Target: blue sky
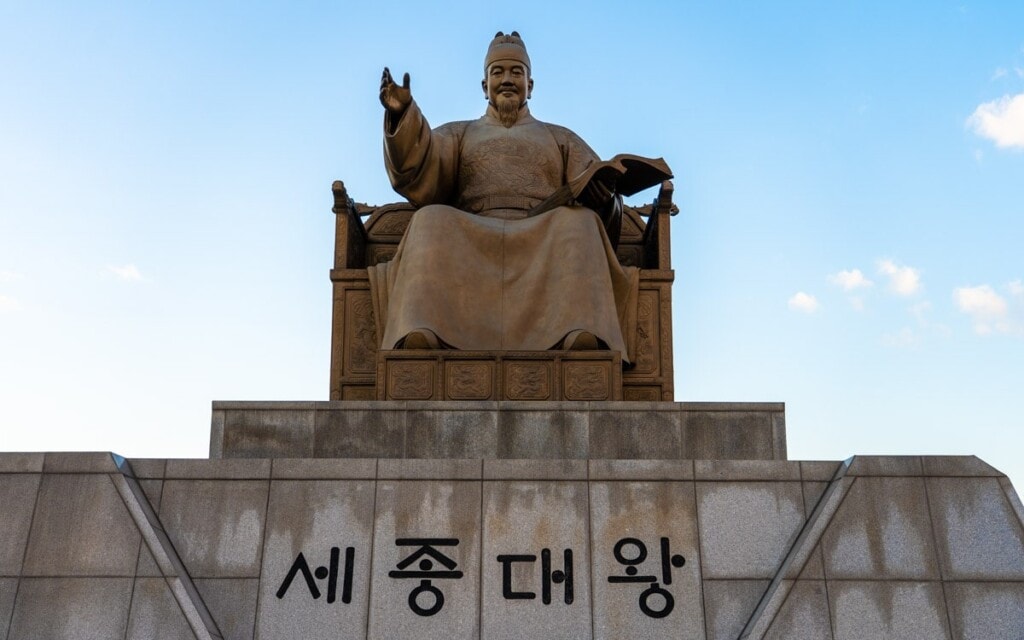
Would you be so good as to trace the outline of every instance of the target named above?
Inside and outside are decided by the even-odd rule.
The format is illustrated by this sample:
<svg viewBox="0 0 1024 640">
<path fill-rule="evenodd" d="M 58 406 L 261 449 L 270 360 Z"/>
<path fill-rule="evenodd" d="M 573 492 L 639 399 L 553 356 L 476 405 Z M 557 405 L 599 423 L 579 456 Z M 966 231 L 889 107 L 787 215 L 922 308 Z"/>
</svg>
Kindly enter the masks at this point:
<svg viewBox="0 0 1024 640">
<path fill-rule="evenodd" d="M 854 454 L 976 453 L 1014 478 L 1024 479 L 1024 251 L 1024 4 L 1003 2 L 839 3 L 637 3 L 388 3 L 386 10 L 353 3 L 0 3 L 0 450 L 113 450 L 128 456 L 204 457 L 212 400 L 326 399 L 328 390 L 332 179 L 344 179 L 354 199 L 374 203 L 394 201 L 381 161 L 381 109 L 376 96 L 382 66 L 412 74 L 412 91 L 432 123 L 477 117 L 485 105 L 479 89 L 483 52 L 495 30 L 520 31 L 534 61 L 534 115 L 573 128 L 604 157 L 623 151 L 664 157 L 674 169 L 679 215 L 673 221 L 676 400 L 786 401 L 791 458 L 836 460 Z"/>
</svg>

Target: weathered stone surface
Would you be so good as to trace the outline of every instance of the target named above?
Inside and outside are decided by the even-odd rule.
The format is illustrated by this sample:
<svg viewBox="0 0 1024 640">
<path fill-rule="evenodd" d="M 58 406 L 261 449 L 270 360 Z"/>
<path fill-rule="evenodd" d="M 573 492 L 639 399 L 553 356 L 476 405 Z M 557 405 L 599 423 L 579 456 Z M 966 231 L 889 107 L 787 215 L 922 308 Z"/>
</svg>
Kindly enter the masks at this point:
<svg viewBox="0 0 1024 640">
<path fill-rule="evenodd" d="M 979 476 L 994 477 L 1002 476 L 1000 472 L 975 456 L 927 456 L 922 458 L 923 471 L 926 476 L 940 476 L 955 477 L 960 476 L 975 477 Z"/>
<path fill-rule="evenodd" d="M 996 478 L 927 478 L 927 483 L 931 505 L 931 512 L 943 578 L 950 580 L 992 579 L 1000 580 L 1024 580 L 1024 531 Z"/>
<path fill-rule="evenodd" d="M 478 480 L 482 478 L 482 460 L 476 459 L 441 459 L 407 460 L 383 459 L 378 462 L 378 479 L 385 480 L 415 479 Z"/>
<path fill-rule="evenodd" d="M 939 582 L 829 581 L 828 590 L 836 640 L 938 640 L 949 638 L 941 586 Z"/>
<path fill-rule="evenodd" d="M 349 410 L 317 411 L 315 422 L 315 442 L 313 446 L 316 456 L 356 458 L 404 458 L 407 410 L 384 410 Z"/>
<path fill-rule="evenodd" d="M 221 445 L 222 450 L 229 450 L 236 453 L 235 457 L 250 457 L 259 458 L 279 455 L 287 457 L 310 457 L 313 453 L 315 415 L 314 411 L 291 411 L 254 410 L 250 411 L 223 411 L 223 439 Z M 217 446 L 211 441 L 211 448 Z"/>
<path fill-rule="evenodd" d="M 259 585 L 259 581 L 255 579 L 200 579 L 195 581 L 195 586 L 202 597 L 225 640 L 251 640 L 254 636 Z M 269 638 L 303 637 L 287 635 L 263 636 Z"/>
<path fill-rule="evenodd" d="M 973 640 L 1024 638 L 1024 582 L 947 582 L 944 586 L 953 638 Z"/>
<path fill-rule="evenodd" d="M 588 507 L 587 485 L 583 482 L 512 482 L 488 481 L 483 484 L 482 621 L 481 636 L 498 640 L 529 639 L 540 637 L 587 637 L 591 634 L 590 549 L 587 537 Z M 506 587 L 512 593 L 533 594 L 532 598 L 504 597 Z M 544 602 L 544 582 L 550 578 L 548 602 Z M 545 554 L 549 558 L 550 572 L 546 573 L 543 567 Z M 507 556 L 521 556 L 514 563 Z M 565 574 L 561 581 L 556 571 Z"/>
<path fill-rule="evenodd" d="M 563 460 L 483 460 L 483 479 L 488 480 L 587 480 L 587 461 L 579 460 L 561 459 Z"/>
<path fill-rule="evenodd" d="M 928 502 L 923 479 L 906 477 L 861 477 L 856 480 L 822 538 L 826 575 L 830 579 L 878 579 L 929 580 L 938 579 L 939 575 L 928 510 Z"/>
<path fill-rule="evenodd" d="M 786 600 L 765 636 L 764 640 L 833 640 L 825 582 L 817 580 L 798 580 L 793 585 Z"/>
<path fill-rule="evenodd" d="M 689 460 L 590 460 L 588 464 L 589 468 L 589 476 L 591 480 L 640 480 L 657 481 L 692 480 L 694 476 L 693 461 Z"/>
<path fill-rule="evenodd" d="M 807 481 L 820 481 L 827 482 L 832 480 L 841 464 L 833 461 L 801 461 L 800 464 L 802 480 Z"/>
<path fill-rule="evenodd" d="M 133 583 L 132 578 L 22 578 L 18 592 L 7 640 L 108 640 L 125 636 Z"/>
<path fill-rule="evenodd" d="M 795 462 L 764 460 L 694 460 L 695 476 L 696 480 L 710 480 L 733 481 L 743 480 L 760 481 L 770 480 L 791 481 L 801 481 L 800 463 Z"/>
<path fill-rule="evenodd" d="M 855 456 L 848 471 L 848 475 L 859 476 L 919 476 L 923 474 L 923 469 L 920 456 Z"/>
<path fill-rule="evenodd" d="M 139 558 L 136 571 L 137 576 L 159 577 L 164 575 L 153 557 L 144 540 L 139 549 Z M 162 494 L 163 484 L 163 480 L 140 480 L 139 483 L 143 490 L 145 496 L 153 510 L 154 513 L 159 513 L 160 499 Z"/>
<path fill-rule="evenodd" d="M 753 579 L 771 578 L 795 540 L 805 520 L 801 484 L 797 482 L 696 482 L 700 538 L 704 579 L 743 578 Z"/>
<path fill-rule="evenodd" d="M 704 626 L 694 488 L 692 482 L 593 482 L 591 486 L 592 568 L 594 576 L 593 613 L 595 638 L 609 639 L 657 637 L 704 638 Z M 609 582 L 610 577 L 628 577 L 627 568 L 620 560 L 636 560 L 641 553 L 634 542 L 621 542 L 631 537 L 644 545 L 647 558 L 636 566 L 638 576 L 652 576 L 656 580 L 644 582 Z M 656 585 L 672 598 L 672 608 L 662 617 L 645 616 L 641 602 L 660 616 L 670 602 L 659 590 L 647 590 Z M 667 539 L 668 553 L 662 554 L 662 538 Z M 682 566 L 674 566 L 673 557 L 681 556 Z M 615 554 L 616 546 L 621 543 L 618 559 Z"/>
<path fill-rule="evenodd" d="M 480 410 L 450 411 L 410 410 L 407 417 L 406 456 L 413 458 L 483 458 L 494 457 L 494 453 L 497 449 L 497 415 L 495 411 Z"/>
<path fill-rule="evenodd" d="M 13 611 L 18 582 L 17 578 L 0 578 L 0 638 L 7 638 L 11 616 Z"/>
<path fill-rule="evenodd" d="M 49 474 L 42 477 L 22 574 L 32 576 L 134 576 L 141 538 L 119 494 L 106 474 Z"/>
<path fill-rule="evenodd" d="M 41 476 L 37 474 L 0 474 L 0 532 L 0 576 L 19 576 L 21 570 Z"/>
<path fill-rule="evenodd" d="M 365 638 L 369 587 L 370 553 L 373 543 L 374 482 L 369 481 L 275 481 L 271 487 L 263 561 L 258 634 L 264 638 Z M 300 555 L 311 573 L 323 567 L 323 576 L 314 576 L 316 593 L 307 585 L 302 573 L 295 574 L 282 595 L 281 590 Z"/>
<path fill-rule="evenodd" d="M 138 578 L 135 582 L 131 602 L 127 636 L 127 640 L 150 640 L 158 638 L 162 640 L 194 640 L 195 636 L 165 579 L 161 578 Z"/>
<path fill-rule="evenodd" d="M 221 480 L 266 479 L 270 477 L 271 459 L 242 459 L 230 460 L 196 459 L 170 459 L 166 461 L 165 474 L 165 479 L 200 479 Z"/>
<path fill-rule="evenodd" d="M 704 592 L 704 602 L 707 632 L 707 640 L 735 640 L 740 634 L 769 584 L 769 580 L 705 580 L 703 584 Z"/>
<path fill-rule="evenodd" d="M 372 458 L 364 459 L 295 459 L 279 458 L 273 460 L 272 475 L 273 479 L 307 479 L 312 480 L 319 479 L 323 480 L 334 479 L 374 479 L 377 474 L 377 460 Z"/>
<path fill-rule="evenodd" d="M 593 459 L 614 459 L 619 458 L 638 459 L 675 459 L 683 457 L 680 429 L 680 413 L 672 411 L 614 411 L 592 410 L 589 417 L 590 433 L 589 457 Z"/>
<path fill-rule="evenodd" d="M 110 452 L 49 452 L 45 454 L 43 471 L 49 473 L 101 473 L 120 472 Z"/>
<path fill-rule="evenodd" d="M 496 457 L 501 458 L 529 458 L 586 459 L 588 451 L 589 424 L 586 412 L 558 409 L 539 410 L 504 410 L 498 413 L 498 436 Z"/>
<path fill-rule="evenodd" d="M 368 638 L 378 640 L 412 637 L 422 640 L 446 640 L 475 639 L 480 635 L 479 621 L 481 530 L 481 483 L 477 481 L 378 481 L 377 488 Z M 446 545 L 434 542 L 432 549 L 456 565 L 448 568 L 436 557 L 422 556 L 400 569 L 398 564 L 414 556 L 422 548 L 416 544 L 399 545 L 397 541 L 410 539 L 457 539 L 457 545 Z M 430 560 L 430 570 L 461 571 L 461 578 L 430 578 L 430 585 L 425 585 L 426 579 L 388 575 L 393 571 L 416 571 L 422 569 L 426 560 Z M 439 600 L 423 589 L 437 589 L 444 597 L 442 607 L 431 616 L 414 614 L 409 598 L 419 591 L 414 601 L 425 610 L 433 609 Z"/>
<path fill-rule="evenodd" d="M 0 473 L 38 473 L 42 472 L 45 453 L 16 453 L 4 452 L 0 454 Z"/>
<path fill-rule="evenodd" d="M 160 518 L 170 539 L 192 578 L 219 577 L 259 577 L 261 551 L 269 480 L 166 480 L 160 506 Z"/>
<path fill-rule="evenodd" d="M 136 458 L 128 461 L 131 469 L 135 477 L 139 479 L 163 479 L 167 461 L 166 459 Z"/>
<path fill-rule="evenodd" d="M 774 458 L 774 435 L 770 413 L 757 411 L 688 411 L 684 410 L 681 415 L 683 440 L 682 447 L 685 457 L 697 459 L 761 459 L 770 460 Z"/>
</svg>

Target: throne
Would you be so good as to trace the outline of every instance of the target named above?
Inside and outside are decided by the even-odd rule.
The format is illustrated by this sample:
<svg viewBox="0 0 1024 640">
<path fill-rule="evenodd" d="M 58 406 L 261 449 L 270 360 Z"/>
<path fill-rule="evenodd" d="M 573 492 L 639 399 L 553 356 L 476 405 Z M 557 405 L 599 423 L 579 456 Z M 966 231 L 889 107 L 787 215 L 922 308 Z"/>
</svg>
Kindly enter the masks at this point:
<svg viewBox="0 0 1024 640">
<path fill-rule="evenodd" d="M 616 253 L 620 264 L 640 268 L 640 279 L 633 365 L 624 369 L 618 351 L 541 351 L 380 350 L 384 319 L 375 317 L 367 267 L 392 259 L 416 208 L 406 202 L 374 206 L 353 202 L 341 180 L 332 184 L 336 222 L 334 265 L 330 273 L 333 291 L 330 400 L 581 400 L 670 401 L 674 400 L 672 349 L 671 286 L 674 279 L 670 255 L 669 218 L 679 212 L 672 202 L 673 184 L 665 180 L 652 204 L 638 207 L 623 206 Z"/>
</svg>

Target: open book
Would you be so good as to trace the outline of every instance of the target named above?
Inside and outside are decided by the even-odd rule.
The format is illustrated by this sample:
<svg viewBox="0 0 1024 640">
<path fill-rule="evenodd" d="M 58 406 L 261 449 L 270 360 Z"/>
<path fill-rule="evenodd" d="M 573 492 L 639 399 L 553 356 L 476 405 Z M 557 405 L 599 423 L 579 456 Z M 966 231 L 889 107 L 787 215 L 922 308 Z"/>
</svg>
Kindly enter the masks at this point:
<svg viewBox="0 0 1024 640">
<path fill-rule="evenodd" d="M 538 215 L 555 208 L 577 201 L 593 209 L 604 203 L 592 203 L 587 201 L 588 184 L 596 183 L 606 189 L 625 196 L 629 196 L 656 185 L 673 177 L 669 168 L 662 158 L 651 159 L 631 154 L 618 154 L 609 160 L 593 163 L 581 174 L 555 191 L 552 195 L 536 206 L 528 213 L 528 217 Z"/>
</svg>

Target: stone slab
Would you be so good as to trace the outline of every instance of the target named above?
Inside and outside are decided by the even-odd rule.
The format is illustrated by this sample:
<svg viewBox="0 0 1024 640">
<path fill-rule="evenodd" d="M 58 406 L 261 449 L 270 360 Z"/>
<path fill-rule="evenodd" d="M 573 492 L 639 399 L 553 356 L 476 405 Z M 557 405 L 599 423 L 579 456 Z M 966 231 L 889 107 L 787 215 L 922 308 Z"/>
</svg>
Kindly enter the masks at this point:
<svg viewBox="0 0 1024 640">
<path fill-rule="evenodd" d="M 22 573 L 28 576 L 135 576 L 141 537 L 124 503 L 107 474 L 73 474 L 56 473 L 45 475 L 41 481 Z"/>
<path fill-rule="evenodd" d="M 195 480 L 167 479 L 164 484 L 159 516 L 167 535 L 192 578 L 235 577 L 259 577 L 263 532 L 269 485 L 268 480 Z"/>
<path fill-rule="evenodd" d="M 684 458 L 785 460 L 784 404 L 778 403 L 744 403 L 457 401 L 340 401 L 336 402 L 215 402 L 211 427 L 211 458 L 295 458 L 318 457 L 365 458 L 403 458 L 472 457 L 494 459 L 679 459 Z"/>
<path fill-rule="evenodd" d="M 0 578 L 0 638 L 7 638 L 11 616 L 13 612 L 18 583 L 17 578 Z"/>
<path fill-rule="evenodd" d="M 259 580 L 253 579 L 200 579 L 194 581 L 196 587 L 222 634 L 224 640 L 250 640 L 254 638 L 259 585 Z"/>
<path fill-rule="evenodd" d="M 950 638 L 943 599 L 942 586 L 939 582 L 830 581 L 828 591 L 833 621 L 835 640 L 938 640 Z"/>
<path fill-rule="evenodd" d="M 769 580 L 705 580 L 703 584 L 704 592 L 704 602 L 707 630 L 707 640 L 735 640 L 740 634 L 769 584 Z"/>
<path fill-rule="evenodd" d="M 938 566 L 933 539 L 924 479 L 911 477 L 858 477 L 853 483 L 844 501 L 824 534 L 821 542 L 827 579 L 852 579 L 935 580 L 939 578 Z"/>
<path fill-rule="evenodd" d="M 692 480 L 694 476 L 693 461 L 687 460 L 590 460 L 588 464 L 589 470 L 589 479 L 594 480 L 644 480 L 655 481 Z"/>
<path fill-rule="evenodd" d="M 4 452 L 0 454 L 0 473 L 42 473 L 45 453 L 23 453 L 19 452 L 15 453 Z"/>
<path fill-rule="evenodd" d="M 274 482 L 271 488 L 263 558 L 258 635 L 263 638 L 302 638 L 310 640 L 336 638 L 364 638 L 366 630 L 369 584 L 370 551 L 373 541 L 374 483 L 370 481 L 279 481 Z M 297 566 L 316 572 L 323 568 L 322 576 L 313 575 L 313 587 L 304 580 L 305 574 L 291 572 Z"/>
<path fill-rule="evenodd" d="M 23 578 L 20 583 L 7 640 L 107 640 L 124 637 L 126 629 L 133 585 L 133 578 Z"/>
<path fill-rule="evenodd" d="M 997 639 L 1024 638 L 1024 582 L 949 582 L 944 586 L 953 638 L 978 639 Z"/>
<path fill-rule="evenodd" d="M 0 474 L 0 512 L 2 512 L 2 524 L 0 524 L 0 576 L 17 576 L 21 574 L 22 564 L 36 502 L 36 498 L 41 476 L 37 474 Z"/>
<path fill-rule="evenodd" d="M 772 577 L 794 542 L 805 521 L 801 484 L 797 482 L 696 482 L 696 491 L 704 579 L 767 579 Z"/>
<path fill-rule="evenodd" d="M 135 581 L 128 624 L 127 640 L 150 640 L 156 638 L 163 640 L 195 640 L 195 635 L 165 579 L 160 576 L 150 578 L 139 578 Z"/>
<path fill-rule="evenodd" d="M 119 472 L 118 466 L 111 453 L 107 452 L 49 452 L 45 454 L 43 470 L 48 473 L 100 473 Z"/>
<path fill-rule="evenodd" d="M 763 640 L 833 640 L 826 587 L 824 580 L 798 580 L 793 585 L 787 598 L 765 636 Z"/>
</svg>

